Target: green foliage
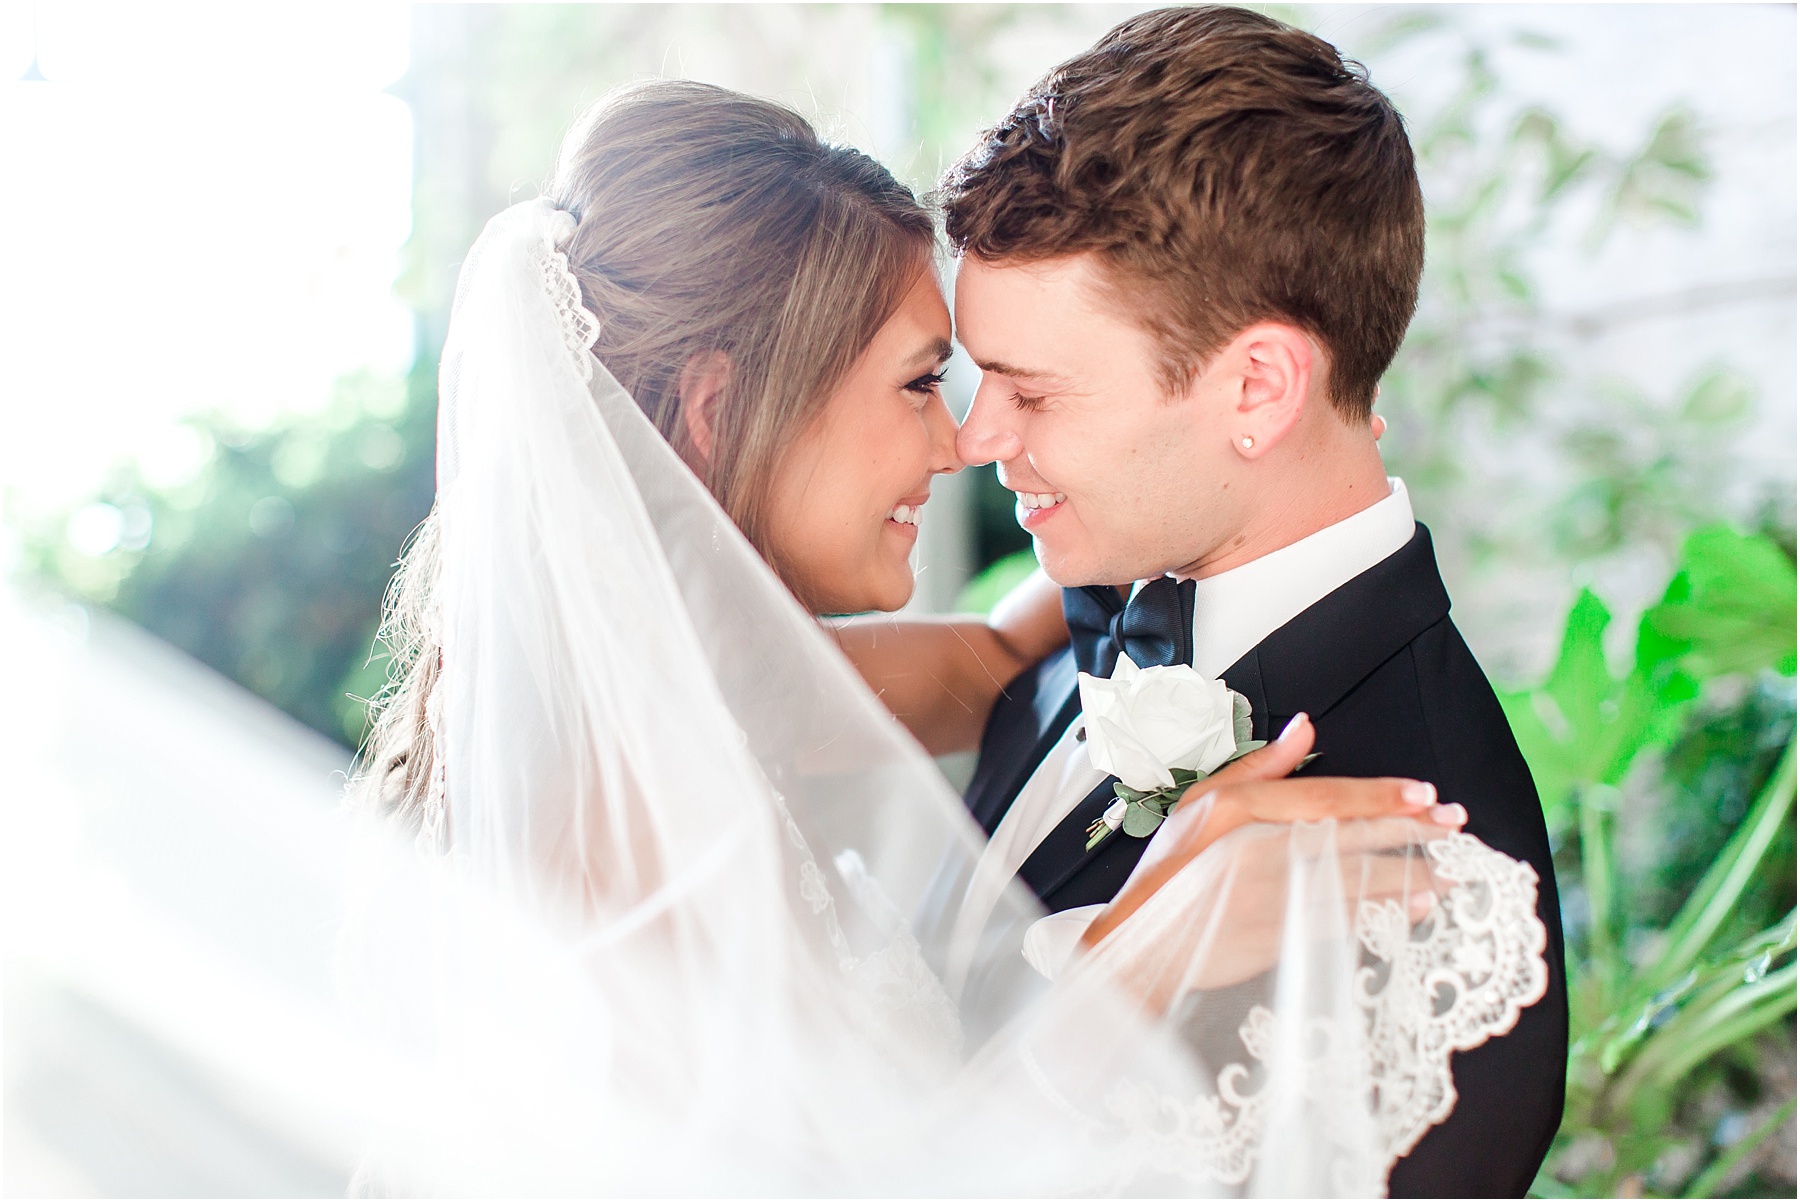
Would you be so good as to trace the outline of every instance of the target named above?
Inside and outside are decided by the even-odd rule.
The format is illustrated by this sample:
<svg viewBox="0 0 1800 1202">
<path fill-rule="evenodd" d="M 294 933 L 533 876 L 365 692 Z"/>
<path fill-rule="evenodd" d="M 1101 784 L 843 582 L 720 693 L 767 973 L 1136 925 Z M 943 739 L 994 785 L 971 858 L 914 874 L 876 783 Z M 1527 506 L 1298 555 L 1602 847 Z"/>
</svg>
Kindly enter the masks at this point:
<svg viewBox="0 0 1800 1202">
<path fill-rule="evenodd" d="M 1583 376 L 1582 344 L 1637 316 L 1629 308 L 1570 315 L 1545 306 L 1537 270 L 1558 238 L 1596 251 L 1623 225 L 1695 225 L 1712 170 L 1694 113 L 1675 107 L 1657 118 L 1634 145 L 1620 151 L 1585 135 L 1566 117 L 1509 93 L 1496 65 L 1499 51 L 1446 13 L 1407 12 L 1370 41 L 1378 55 L 1416 43 L 1461 66 L 1461 82 L 1446 99 L 1429 105 L 1411 104 L 1402 84 L 1395 97 L 1408 118 L 1427 200 L 1427 256 L 1419 308 L 1402 349 L 1383 381 L 1379 407 L 1391 422 L 1383 453 L 1430 521 L 1463 590 L 1495 573 L 1536 565 L 1581 563 L 1649 544 L 1672 556 L 1685 531 L 1723 517 L 1716 500 L 1733 468 L 1729 442 L 1753 409 L 1754 392 L 1741 376 L 1715 363 L 1657 397 L 1624 380 Z M 1506 52 L 1554 56 L 1562 51 L 1553 41 L 1520 34 Z M 1499 439 L 1522 448 L 1504 459 L 1481 451 Z"/>
<path fill-rule="evenodd" d="M 1028 548 L 1013 553 L 992 563 L 965 586 L 958 598 L 956 608 L 959 612 L 988 614 L 1004 595 L 1028 577 L 1039 566 L 1034 552 Z"/>
<path fill-rule="evenodd" d="M 1541 687 L 1503 694 L 1502 701 L 1540 790 L 1554 839 L 1574 861 L 1563 890 L 1569 919 L 1572 1043 L 1564 1124 L 1537 1189 L 1544 1194 L 1705 1193 L 1728 1183 L 1754 1148 L 1695 1129 L 1691 1118 L 1720 1102 L 1760 1103 L 1754 1067 L 1758 1040 L 1793 1036 L 1795 920 L 1790 851 L 1785 866 L 1775 857 L 1793 844 L 1795 781 L 1791 680 L 1777 761 L 1768 766 L 1764 738 L 1720 739 L 1720 730 L 1754 734 L 1770 724 L 1694 717 L 1708 686 L 1760 672 L 1766 681 L 1793 677 L 1795 660 L 1795 568 L 1772 540 L 1714 525 L 1686 539 L 1678 571 L 1660 601 L 1642 615 L 1630 670 L 1616 674 L 1608 665 L 1602 638 L 1611 617 L 1598 597 L 1584 589 L 1569 612 L 1560 658 Z M 1642 913 L 1627 886 L 1618 824 L 1650 763 L 1673 776 L 1673 794 L 1698 777 L 1695 756 L 1704 764 L 1762 765 L 1753 800 L 1671 917 Z M 1765 690 L 1751 693 L 1738 710 L 1764 705 Z M 1784 894 L 1761 888 L 1786 873 Z M 1746 915 L 1767 922 L 1747 931 Z M 1779 1125 L 1764 1121 L 1760 1140 Z"/>
<path fill-rule="evenodd" d="M 1766 673 L 1741 698 L 1696 712 L 1681 736 L 1662 754 L 1660 766 L 1666 792 L 1654 860 L 1633 876 L 1632 911 L 1647 927 L 1666 927 L 1689 893 L 1750 814 L 1761 784 L 1770 777 L 1795 730 L 1794 680 Z M 1738 936 L 1772 924 L 1787 910 L 1796 894 L 1794 828 L 1789 824 L 1769 852 L 1760 871 L 1739 904 L 1734 921 Z"/>
<path fill-rule="evenodd" d="M 1583 589 L 1568 617 L 1560 655 L 1545 684 L 1536 689 L 1501 694 L 1501 702 L 1532 768 L 1553 836 L 1565 832 L 1581 787 L 1617 788 L 1641 751 L 1664 749 L 1673 740 L 1702 679 L 1769 667 L 1792 676 L 1795 663 L 1795 582 L 1793 565 L 1773 542 L 1716 525 L 1693 533 L 1683 548 L 1681 567 L 1660 603 L 1646 611 L 1639 624 L 1633 667 L 1621 678 L 1608 668 L 1603 640 L 1611 616 L 1597 595 Z"/>
<path fill-rule="evenodd" d="M 152 489 L 134 466 L 123 466 L 101 500 L 140 521 L 145 535 L 97 556 L 82 555 L 64 536 L 65 520 L 51 520 L 26 533 L 27 567 L 75 596 L 107 606 L 267 699 L 328 737 L 353 745 L 361 739 L 366 715 L 360 700 L 380 690 L 386 673 L 369 659 L 381 600 L 399 543 L 429 510 L 433 489 L 431 373 L 424 373 L 409 394 L 404 382 L 362 375 L 343 379 L 326 414 L 288 419 L 266 430 L 246 433 L 209 418 L 195 422 L 214 451 L 192 480 L 173 489 Z"/>
</svg>

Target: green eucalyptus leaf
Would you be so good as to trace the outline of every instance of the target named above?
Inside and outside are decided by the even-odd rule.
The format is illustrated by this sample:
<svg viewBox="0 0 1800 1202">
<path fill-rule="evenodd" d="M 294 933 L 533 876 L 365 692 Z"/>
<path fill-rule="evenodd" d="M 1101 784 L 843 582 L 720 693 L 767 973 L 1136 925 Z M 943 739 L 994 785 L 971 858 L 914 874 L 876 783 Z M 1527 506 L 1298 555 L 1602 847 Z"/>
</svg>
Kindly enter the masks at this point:
<svg viewBox="0 0 1800 1202">
<path fill-rule="evenodd" d="M 1164 819 L 1163 814 L 1139 802 L 1131 802 L 1125 809 L 1122 828 L 1125 834 L 1135 838 L 1146 838 L 1160 826 Z"/>
<path fill-rule="evenodd" d="M 1227 765 L 1267 745 L 1269 741 L 1265 740 L 1248 739 L 1239 741 L 1237 748 L 1234 752 L 1225 762 Z"/>
</svg>

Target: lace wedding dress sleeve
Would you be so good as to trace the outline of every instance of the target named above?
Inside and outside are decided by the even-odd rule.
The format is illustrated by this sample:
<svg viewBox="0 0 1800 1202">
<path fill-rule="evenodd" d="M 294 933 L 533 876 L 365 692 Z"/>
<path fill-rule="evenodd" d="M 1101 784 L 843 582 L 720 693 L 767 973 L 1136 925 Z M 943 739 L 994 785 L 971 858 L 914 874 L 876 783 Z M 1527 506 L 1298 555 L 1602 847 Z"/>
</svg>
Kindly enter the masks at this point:
<svg viewBox="0 0 1800 1202">
<path fill-rule="evenodd" d="M 1241 829 L 1193 862 L 1100 946 L 1048 981 L 1020 952 L 1040 907 L 1016 881 L 966 912 L 983 841 L 959 800 L 589 350 L 605 314 L 586 311 L 560 251 L 574 220 L 539 200 L 493 219 L 464 266 L 442 369 L 439 429 L 441 675 L 427 710 L 440 749 L 428 810 L 437 846 L 425 851 L 372 823 L 354 871 L 341 969 L 392 1086 L 364 1184 L 411 1193 L 1380 1194 L 1391 1163 L 1456 1104 L 1450 1054 L 1502 1034 L 1545 987 L 1532 870 L 1472 840 L 1400 821 Z M 961 965 L 949 972 L 950 932 L 960 930 Z"/>
</svg>

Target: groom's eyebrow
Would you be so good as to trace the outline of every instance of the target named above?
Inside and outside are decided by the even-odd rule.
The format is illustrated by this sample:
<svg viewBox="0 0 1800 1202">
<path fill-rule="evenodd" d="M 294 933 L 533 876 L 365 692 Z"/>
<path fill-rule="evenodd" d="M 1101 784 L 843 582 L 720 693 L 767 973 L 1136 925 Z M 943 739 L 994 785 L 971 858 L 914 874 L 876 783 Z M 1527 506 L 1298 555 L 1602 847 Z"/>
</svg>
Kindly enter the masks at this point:
<svg viewBox="0 0 1800 1202">
<path fill-rule="evenodd" d="M 1065 378 L 1057 373 L 1042 369 L 1019 366 L 996 360 L 977 361 L 977 365 L 985 372 L 1008 377 L 1016 380 L 1049 383 L 1065 383 Z"/>
</svg>

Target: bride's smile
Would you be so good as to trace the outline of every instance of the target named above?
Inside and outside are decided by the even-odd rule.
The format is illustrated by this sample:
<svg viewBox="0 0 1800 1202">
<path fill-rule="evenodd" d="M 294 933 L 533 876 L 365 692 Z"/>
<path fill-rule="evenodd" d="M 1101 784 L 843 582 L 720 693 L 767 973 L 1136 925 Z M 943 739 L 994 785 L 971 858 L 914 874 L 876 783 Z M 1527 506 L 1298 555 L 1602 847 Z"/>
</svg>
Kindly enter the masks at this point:
<svg viewBox="0 0 1800 1202">
<path fill-rule="evenodd" d="M 846 613 L 898 609 L 910 598 L 914 584 L 910 558 L 933 476 L 959 470 L 955 423 L 941 395 L 941 368 L 950 355 L 950 316 L 932 270 L 923 266 L 910 290 L 827 401 L 817 419 L 791 446 L 774 473 L 768 527 L 772 555 L 782 563 L 787 583 L 817 613 Z"/>
</svg>

